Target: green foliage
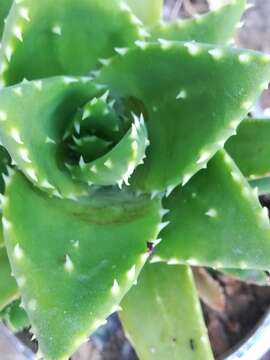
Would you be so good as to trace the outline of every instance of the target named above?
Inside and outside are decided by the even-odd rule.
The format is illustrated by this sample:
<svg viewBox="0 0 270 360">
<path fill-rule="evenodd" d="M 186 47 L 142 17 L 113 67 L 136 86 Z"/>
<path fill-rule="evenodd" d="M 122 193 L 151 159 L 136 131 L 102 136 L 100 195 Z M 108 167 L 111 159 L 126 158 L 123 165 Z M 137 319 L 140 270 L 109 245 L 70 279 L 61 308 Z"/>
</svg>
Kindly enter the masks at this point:
<svg viewBox="0 0 270 360">
<path fill-rule="evenodd" d="M 131 193 L 108 189 L 101 189 L 93 192 L 89 198 L 82 198 L 78 201 L 68 200 L 60 200 L 54 197 L 50 199 L 47 195 L 36 189 L 17 171 L 12 177 L 6 191 L 8 202 L 4 207 L 6 244 L 13 270 L 19 285 L 24 307 L 28 314 L 42 351 L 47 359 L 58 359 L 67 358 L 77 346 L 87 338 L 88 334 L 102 324 L 107 316 L 116 309 L 123 296 L 133 284 L 148 256 L 146 243 L 157 237 L 161 217 L 159 199 L 150 200 L 147 196 L 136 197 Z M 39 251 L 45 245 L 46 251 Z"/>
<path fill-rule="evenodd" d="M 192 265 L 200 265 L 218 268 L 237 268 L 244 269 L 248 268 L 265 270 L 270 268 L 270 227 L 267 208 L 262 209 L 258 200 L 256 192 L 252 191 L 245 179 L 227 153 L 222 149 L 208 164 L 207 169 L 200 172 L 182 189 L 176 189 L 171 196 L 163 201 L 163 206 L 171 211 L 165 218 L 171 223 L 160 235 L 163 240 L 158 246 L 152 261 L 165 260 L 170 263 L 186 263 Z"/>
<path fill-rule="evenodd" d="M 162 39 L 181 41 L 179 40 L 191 40 L 200 42 L 223 44 L 232 40 L 235 31 L 239 25 L 239 21 L 246 5 L 246 0 L 235 0 L 230 1 L 221 8 L 204 15 L 197 16 L 191 19 L 183 20 L 179 19 L 171 23 L 162 22 L 154 26 L 151 30 L 151 34 L 153 39 L 163 38 Z"/>
<path fill-rule="evenodd" d="M 0 185 L 3 229 L 0 233 L 0 311 L 8 325 L 16 331 L 30 324 L 39 344 L 40 352 L 46 360 L 67 360 L 88 335 L 102 324 L 109 315 L 123 305 L 122 319 L 141 359 L 212 359 L 189 264 L 223 269 L 247 281 L 264 282 L 264 270 L 270 270 L 270 229 L 267 211 L 261 208 L 256 191 L 252 191 L 250 186 L 259 186 L 259 194 L 270 189 L 268 162 L 269 148 L 268 140 L 269 124 L 265 121 L 246 120 L 239 126 L 270 78 L 270 57 L 261 53 L 224 46 L 231 38 L 246 4 L 245 0 L 234 0 L 216 10 L 198 18 L 166 24 L 161 21 L 162 0 L 135 1 L 105 0 L 18 0 L 13 3 L 5 23 L 0 54 L 0 141 Z M 0 11 L 0 22 L 7 15 L 10 1 L 3 1 Z M 160 264 L 144 264 L 152 251 L 151 261 Z M 224 143 L 239 129 L 239 135 Z M 17 306 L 20 297 L 24 310 Z M 132 288 L 140 274 L 137 288 Z"/>
<path fill-rule="evenodd" d="M 2 318 L 10 329 L 14 332 L 18 332 L 21 331 L 30 326 L 30 323 L 27 315 L 25 311 L 22 309 L 20 300 L 15 300 L 4 309 L 0 314 L 0 318 Z"/>
<path fill-rule="evenodd" d="M 2 37 L 2 35 L 4 27 L 4 22 L 8 14 L 10 8 L 12 4 L 12 0 L 1 0 L 0 11 L 0 37 Z"/>
<path fill-rule="evenodd" d="M 169 266 L 160 263 L 158 264 L 147 264 L 144 269 L 138 280 L 138 285 L 129 292 L 121 303 L 123 309 L 120 313 L 120 317 L 127 333 L 129 339 L 135 344 L 137 353 L 140 359 L 151 360 L 149 359 L 161 360 L 166 359 L 169 354 L 171 360 L 178 360 L 180 354 L 182 359 L 189 360 L 208 360 L 213 359 L 210 347 L 194 282 L 191 269 L 186 266 Z M 170 284 L 174 284 L 173 288 Z"/>
<path fill-rule="evenodd" d="M 10 302 L 19 297 L 19 293 L 15 280 L 11 275 L 11 271 L 7 255 L 6 250 L 5 248 L 0 248 L 0 280 L 1 278 L 0 287 L 0 311 L 4 309 Z"/>
<path fill-rule="evenodd" d="M 247 119 L 240 124 L 237 132 L 237 136 L 230 138 L 226 145 L 226 149 L 238 165 L 245 176 L 250 179 L 259 178 L 269 175 L 270 171 L 270 163 L 269 159 L 270 155 L 270 145 L 269 141 L 270 133 L 270 123 L 269 119 Z"/>
</svg>

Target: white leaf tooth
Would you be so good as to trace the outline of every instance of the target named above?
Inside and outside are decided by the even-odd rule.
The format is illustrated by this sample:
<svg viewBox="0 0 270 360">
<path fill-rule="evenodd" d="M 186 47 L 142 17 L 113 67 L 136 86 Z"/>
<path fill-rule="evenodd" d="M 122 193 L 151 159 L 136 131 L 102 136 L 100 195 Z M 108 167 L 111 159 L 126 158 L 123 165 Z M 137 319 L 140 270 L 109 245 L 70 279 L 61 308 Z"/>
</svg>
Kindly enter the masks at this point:
<svg viewBox="0 0 270 360">
<path fill-rule="evenodd" d="M 132 123 L 131 127 L 130 138 L 134 140 L 137 140 L 138 136 L 137 129 L 134 123 Z"/>
<path fill-rule="evenodd" d="M 106 58 L 108 59 L 104 58 L 100 58 L 98 59 L 99 63 L 100 63 L 105 66 L 108 66 L 110 64 L 111 60 L 111 58 Z"/>
<path fill-rule="evenodd" d="M 141 27 L 140 27 L 138 31 L 140 36 L 145 37 L 150 37 L 151 35 L 150 34 L 145 28 Z"/>
<path fill-rule="evenodd" d="M 72 272 L 74 269 L 74 265 L 69 255 L 66 255 L 65 258 L 65 262 L 64 267 L 67 272 Z"/>
<path fill-rule="evenodd" d="M 253 104 L 252 101 L 247 101 L 249 100 L 245 101 L 241 104 L 241 107 L 242 109 L 247 111 L 251 109 L 249 108 L 251 108 Z"/>
<path fill-rule="evenodd" d="M 216 209 L 212 208 L 210 208 L 205 214 L 205 215 L 210 217 L 213 218 L 217 217 L 218 214 Z"/>
<path fill-rule="evenodd" d="M 182 186 L 186 185 L 192 177 L 192 175 L 190 174 L 186 174 L 183 176 L 182 185 Z"/>
<path fill-rule="evenodd" d="M 79 133 L 80 135 L 80 123 L 78 122 L 74 122 L 74 127 L 78 135 Z"/>
<path fill-rule="evenodd" d="M 135 25 L 139 25 L 141 26 L 143 25 L 141 21 L 138 17 L 133 14 L 131 14 L 130 18 L 131 22 Z"/>
<path fill-rule="evenodd" d="M 245 53 L 241 54 L 238 56 L 239 63 L 240 62 L 241 63 L 249 63 L 251 60 L 251 56 L 248 54 L 243 54 Z"/>
<path fill-rule="evenodd" d="M 120 48 L 116 47 L 115 49 L 114 47 L 115 52 L 121 55 L 122 56 L 123 56 L 128 52 L 128 48 Z"/>
<path fill-rule="evenodd" d="M 110 92 L 110 90 L 106 90 L 102 96 L 99 98 L 103 101 L 106 102 L 108 99 Z"/>
<path fill-rule="evenodd" d="M 133 121 L 134 119 L 134 124 L 136 128 L 136 129 L 140 129 L 140 120 L 138 116 L 134 113 L 132 113 Z"/>
<path fill-rule="evenodd" d="M 198 266 L 199 264 L 198 260 L 193 258 L 191 258 L 187 260 L 187 263 L 192 266 Z"/>
<path fill-rule="evenodd" d="M 241 21 L 237 23 L 236 28 L 236 29 L 240 29 L 244 27 L 245 23 L 244 25 L 244 21 Z"/>
<path fill-rule="evenodd" d="M 107 324 L 107 320 L 101 320 L 97 319 L 99 320 L 95 320 L 93 324 L 93 327 L 96 329 Z M 88 340 L 89 339 L 85 340 L 88 341 Z M 80 343 L 81 345 L 81 340 Z"/>
<path fill-rule="evenodd" d="M 180 263 L 176 258 L 172 258 L 168 260 L 167 263 L 169 265 L 178 265 Z"/>
<path fill-rule="evenodd" d="M 208 159 L 209 161 L 210 155 L 211 157 L 210 153 L 205 151 L 206 152 L 202 152 L 198 160 L 197 159 L 197 164 L 201 164 L 207 161 Z"/>
<path fill-rule="evenodd" d="M 163 217 L 169 213 L 170 211 L 170 209 L 161 208 L 160 213 L 161 217 Z"/>
<path fill-rule="evenodd" d="M 23 276 L 21 276 L 17 278 L 17 282 L 19 287 L 23 287 L 26 283 L 26 278 Z"/>
<path fill-rule="evenodd" d="M 90 171 L 94 173 L 97 173 L 97 168 L 95 164 L 90 167 Z"/>
<path fill-rule="evenodd" d="M 115 279 L 112 286 L 111 291 L 112 294 L 114 295 L 118 295 L 120 291 L 120 288 L 117 280 Z"/>
<path fill-rule="evenodd" d="M 216 60 L 220 60 L 224 55 L 224 54 L 223 50 L 218 48 L 215 48 L 208 51 L 208 52 L 213 59 Z"/>
<path fill-rule="evenodd" d="M 25 148 L 20 148 L 18 151 L 18 152 L 20 156 L 23 160 L 24 161 L 28 163 L 31 163 L 31 161 L 29 157 L 29 151 Z"/>
<path fill-rule="evenodd" d="M 21 87 L 15 87 L 13 90 L 14 93 L 19 96 L 22 96 L 22 91 Z"/>
<path fill-rule="evenodd" d="M 117 184 L 120 190 L 121 189 L 122 189 L 123 184 L 123 180 L 119 180 L 118 182 L 117 180 Z"/>
<path fill-rule="evenodd" d="M 6 175 L 6 174 L 3 173 L 2 176 L 4 182 L 6 187 L 8 187 L 11 181 L 11 177 Z"/>
<path fill-rule="evenodd" d="M 26 173 L 33 181 L 38 182 L 38 180 L 35 170 L 32 168 L 27 168 L 25 171 Z"/>
<path fill-rule="evenodd" d="M 172 42 L 166 39 L 160 38 L 158 38 L 158 41 L 161 46 L 161 48 L 165 50 L 170 48 L 172 46 Z"/>
<path fill-rule="evenodd" d="M 84 168 L 86 164 L 82 155 L 81 155 L 79 160 L 79 164 L 80 168 Z"/>
<path fill-rule="evenodd" d="M 5 206 L 7 203 L 8 202 L 8 198 L 4 196 L 4 195 L 0 193 L 0 201 L 3 206 Z"/>
<path fill-rule="evenodd" d="M 70 76 L 63 76 L 62 78 L 64 83 L 67 85 L 78 82 L 79 80 L 78 78 Z"/>
<path fill-rule="evenodd" d="M 169 197 L 171 193 L 172 193 L 176 186 L 177 185 L 171 185 L 167 187 L 165 196 L 168 197 Z"/>
<path fill-rule="evenodd" d="M 82 117 L 82 120 L 84 120 L 89 117 L 90 117 L 91 113 L 91 110 L 87 108 L 85 109 L 84 109 Z"/>
<path fill-rule="evenodd" d="M 32 299 L 28 302 L 27 307 L 30 311 L 35 311 L 37 308 L 37 301 L 34 299 Z"/>
<path fill-rule="evenodd" d="M 269 86 L 269 82 L 267 81 L 265 82 L 263 82 L 260 87 L 262 91 L 267 90 L 268 90 Z"/>
<path fill-rule="evenodd" d="M 119 305 L 113 305 L 111 312 L 112 313 L 121 311 L 124 309 Z"/>
<path fill-rule="evenodd" d="M 74 241 L 76 240 L 72 240 L 72 246 L 77 249 L 78 247 L 79 249 L 79 244 L 80 246 L 79 240 Z"/>
<path fill-rule="evenodd" d="M 9 45 L 8 44 L 5 48 L 4 53 L 5 51 L 5 55 L 8 61 L 9 63 L 10 61 L 14 51 L 12 47 Z"/>
<path fill-rule="evenodd" d="M 17 260 L 22 260 L 24 256 L 24 253 L 20 245 L 17 243 L 14 248 L 13 253 L 14 258 Z"/>
<path fill-rule="evenodd" d="M 182 99 L 186 99 L 187 98 L 187 94 L 186 90 L 182 90 L 177 94 L 176 99 L 178 100 Z"/>
<path fill-rule="evenodd" d="M 145 253 L 144 253 L 140 256 L 140 260 L 143 265 L 146 261 L 147 261 L 149 257 L 149 253 L 147 252 Z"/>
<path fill-rule="evenodd" d="M 29 10 L 27 8 L 23 7 L 21 7 L 19 11 L 20 16 L 27 21 L 30 22 Z"/>
<path fill-rule="evenodd" d="M 241 180 L 241 176 L 239 175 L 240 174 L 234 171 L 231 171 L 231 175 L 233 179 L 237 182 L 240 182 Z"/>
<path fill-rule="evenodd" d="M 189 54 L 193 56 L 197 55 L 201 52 L 201 48 L 196 42 L 192 41 L 188 42 L 187 41 L 184 45 L 188 50 Z"/>
<path fill-rule="evenodd" d="M 0 121 L 6 121 L 7 119 L 7 113 L 1 110 L 0 111 Z"/>
<path fill-rule="evenodd" d="M 136 276 L 136 267 L 134 264 L 127 273 L 127 278 L 130 280 L 134 280 Z"/>
<path fill-rule="evenodd" d="M 20 136 L 20 134 L 18 130 L 19 129 L 13 128 L 10 130 L 10 134 L 14 141 L 19 144 L 23 144 L 23 142 Z"/>
<path fill-rule="evenodd" d="M 13 30 L 13 32 L 15 36 L 19 41 L 23 42 L 22 31 L 22 30 L 19 26 L 15 26 Z"/>
<path fill-rule="evenodd" d="M 110 169 L 113 167 L 113 164 L 111 159 L 109 159 L 104 162 L 104 166 Z"/>
<path fill-rule="evenodd" d="M 56 144 L 55 140 L 54 140 L 51 138 L 47 136 L 45 140 L 45 144 L 46 143 Z"/>
<path fill-rule="evenodd" d="M 42 80 L 37 80 L 33 81 L 33 84 L 36 88 L 37 89 L 40 91 L 42 90 Z"/>
<path fill-rule="evenodd" d="M 252 190 L 255 197 L 258 198 L 259 196 L 259 194 L 258 187 L 254 187 L 256 188 L 252 188 L 254 189 Z"/>
<path fill-rule="evenodd" d="M 160 192 L 161 191 L 155 190 L 151 192 L 151 200 L 155 198 Z"/>
<path fill-rule="evenodd" d="M 134 43 L 136 46 L 143 50 L 147 48 L 148 44 L 147 42 L 140 40 L 136 40 Z"/>
<path fill-rule="evenodd" d="M 162 240 L 161 238 L 157 238 L 159 239 L 152 240 L 151 242 L 155 248 Z"/>
<path fill-rule="evenodd" d="M 78 199 L 75 194 L 71 193 L 66 196 L 67 198 L 67 199 L 75 201 L 79 200 Z"/>
<path fill-rule="evenodd" d="M 52 27 L 52 33 L 53 33 L 60 36 L 62 35 L 62 29 L 60 25 L 56 25 Z"/>
<path fill-rule="evenodd" d="M 151 257 L 150 262 L 151 263 L 155 263 L 163 261 L 162 260 L 162 258 L 156 255 L 155 255 Z"/>
<path fill-rule="evenodd" d="M 41 182 L 40 186 L 41 184 L 41 187 L 48 189 L 55 189 L 53 185 L 49 183 L 47 179 L 45 179 Z"/>
<path fill-rule="evenodd" d="M 166 221 L 161 223 L 158 225 L 158 232 L 160 232 L 166 227 L 170 224 L 170 221 Z"/>
<path fill-rule="evenodd" d="M 268 224 L 269 222 L 269 214 L 268 209 L 267 207 L 263 207 L 261 211 L 262 217 L 262 219 L 267 221 Z"/>
<path fill-rule="evenodd" d="M 245 9 L 246 11 L 255 7 L 255 3 L 247 3 L 245 7 Z"/>
<path fill-rule="evenodd" d="M 125 1 L 121 1 L 120 4 L 120 8 L 122 11 L 129 12 L 130 14 L 131 10 L 130 8 Z"/>
</svg>

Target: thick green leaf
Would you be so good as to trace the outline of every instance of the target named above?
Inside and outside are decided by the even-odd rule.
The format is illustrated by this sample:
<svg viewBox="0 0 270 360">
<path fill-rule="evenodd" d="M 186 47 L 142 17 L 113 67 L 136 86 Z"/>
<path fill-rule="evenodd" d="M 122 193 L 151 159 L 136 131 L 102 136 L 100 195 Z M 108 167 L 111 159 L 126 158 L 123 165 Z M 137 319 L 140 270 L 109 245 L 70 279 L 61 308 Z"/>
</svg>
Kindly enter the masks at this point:
<svg viewBox="0 0 270 360">
<path fill-rule="evenodd" d="M 18 289 L 16 283 L 14 279 L 11 275 L 11 270 L 9 262 L 5 248 L 0 248 L 0 311 L 6 307 L 10 302 L 19 297 L 19 294 Z"/>
<path fill-rule="evenodd" d="M 263 270 L 270 269 L 270 228 L 267 208 L 262 209 L 258 200 L 257 194 L 253 193 L 247 182 L 229 156 L 224 151 L 220 151 L 209 163 L 207 170 L 202 171 L 194 177 L 189 184 L 182 189 L 176 189 L 169 198 L 164 199 L 164 206 L 172 211 L 166 216 L 170 224 L 162 232 L 160 236 L 163 240 L 157 247 L 154 261 L 165 260 L 170 263 L 185 263 L 220 268 L 259 269 Z"/>
<path fill-rule="evenodd" d="M 98 58 L 106 58 L 113 55 L 114 47 L 124 47 L 143 37 L 138 19 L 134 16 L 124 2 L 117 0 L 56 0 L 24 0 L 22 1 L 15 1 L 8 17 L 3 36 L 3 42 L 1 62 L 3 67 L 2 81 L 7 85 L 18 83 L 25 77 L 29 80 L 57 75 L 84 75 L 98 66 Z"/>
<path fill-rule="evenodd" d="M 0 93 L 0 136 L 3 143 L 18 166 L 31 181 L 50 194 L 74 198 L 75 194 L 81 194 L 84 190 L 81 184 L 74 182 L 64 164 L 66 155 L 61 146 L 66 129 L 78 108 L 98 93 L 97 88 L 89 78 L 61 77 L 56 77 L 48 79 L 28 82 L 5 88 Z"/>
<path fill-rule="evenodd" d="M 121 56 L 114 58 L 108 66 L 102 69 L 101 74 L 98 81 L 107 86 L 115 97 L 136 99 L 140 105 L 147 124 L 150 143 L 148 150 L 145 165 L 138 167 L 131 181 L 132 185 L 140 190 L 147 191 L 163 190 L 169 187 L 173 187 L 181 182 L 186 183 L 192 175 L 205 166 L 207 162 L 233 133 L 253 102 L 261 91 L 261 87 L 270 76 L 270 57 L 253 52 L 199 44 L 191 42 L 185 43 L 170 42 L 166 41 L 159 44 L 153 44 L 142 42 L 137 42 L 137 47 L 128 50 Z"/>
<path fill-rule="evenodd" d="M 66 359 L 85 340 L 89 333 L 95 330 L 116 307 L 135 281 L 148 255 L 147 242 L 156 238 L 161 226 L 162 213 L 159 199 L 150 200 L 147 196 L 138 197 L 125 191 L 120 192 L 109 188 L 97 190 L 88 198 L 81 198 L 80 201 L 61 200 L 54 197 L 50 199 L 46 194 L 38 190 L 20 173 L 16 172 L 11 178 L 6 190 L 6 200 L 4 210 L 4 233 L 12 268 L 20 288 L 23 304 L 33 326 L 33 330 L 39 341 L 41 351 L 47 360 Z"/>
<path fill-rule="evenodd" d="M 2 318 L 6 323 L 9 328 L 14 332 L 18 332 L 28 327 L 30 327 L 30 323 L 27 315 L 20 305 L 20 300 L 15 300 L 17 301 L 14 301 L 3 310 L 0 314 L 0 318 Z"/>
<path fill-rule="evenodd" d="M 156 39 L 160 38 L 179 41 L 184 40 L 188 41 L 189 40 L 214 44 L 222 44 L 228 42 L 233 36 L 246 5 L 246 0 L 231 0 L 223 6 L 205 15 L 197 16 L 194 18 L 185 20 L 179 19 L 171 23 L 165 23 L 163 22 L 155 26 L 151 30 L 151 38 Z"/>
<path fill-rule="evenodd" d="M 3 31 L 4 27 L 4 22 L 7 16 L 9 11 L 12 4 L 12 0 L 1 0 L 0 9 L 0 39 L 2 36 Z"/>
<path fill-rule="evenodd" d="M 247 119 L 241 123 L 237 131 L 237 136 L 231 138 L 226 144 L 226 149 L 240 168 L 243 174 L 250 179 L 266 176 L 270 174 L 270 119 Z"/>
<path fill-rule="evenodd" d="M 144 24 L 148 25 L 152 25 L 159 22 L 161 20 L 163 9 L 163 0 L 126 0 L 127 3 L 138 17 L 142 20 Z"/>
<path fill-rule="evenodd" d="M 140 359 L 147 360 L 149 359 L 158 360 L 170 359 L 175 360 L 183 359 L 188 360 L 209 360 L 213 358 L 204 323 L 199 301 L 193 279 L 192 272 L 189 267 L 183 266 L 168 266 L 165 264 L 147 264 L 144 268 L 138 280 L 138 285 L 131 290 L 125 297 L 121 304 L 123 311 L 119 312 L 124 327 L 138 354 Z"/>
</svg>

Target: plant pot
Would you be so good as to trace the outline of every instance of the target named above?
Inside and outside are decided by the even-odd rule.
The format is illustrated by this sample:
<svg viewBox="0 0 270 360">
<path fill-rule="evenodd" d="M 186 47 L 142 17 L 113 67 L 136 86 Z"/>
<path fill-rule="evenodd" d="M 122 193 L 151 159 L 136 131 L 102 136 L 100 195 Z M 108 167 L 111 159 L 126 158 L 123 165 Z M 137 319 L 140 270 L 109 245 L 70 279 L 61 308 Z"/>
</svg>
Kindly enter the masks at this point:
<svg viewBox="0 0 270 360">
<path fill-rule="evenodd" d="M 269 360 L 270 356 L 270 311 L 265 316 L 259 323 L 249 337 L 234 349 L 233 349 L 231 353 L 224 356 L 219 360 Z M 35 356 L 33 352 L 28 348 L 0 322 L 0 340 L 1 360 L 34 360 Z M 80 360 L 80 357 L 76 357 L 76 360 Z"/>
</svg>

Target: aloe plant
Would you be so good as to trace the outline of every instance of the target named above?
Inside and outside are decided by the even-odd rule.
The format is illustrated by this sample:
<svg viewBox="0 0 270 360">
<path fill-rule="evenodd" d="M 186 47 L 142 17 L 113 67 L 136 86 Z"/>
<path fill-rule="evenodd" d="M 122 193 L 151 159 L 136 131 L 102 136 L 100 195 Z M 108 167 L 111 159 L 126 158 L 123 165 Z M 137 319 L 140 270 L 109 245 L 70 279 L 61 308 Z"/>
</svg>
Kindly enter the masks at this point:
<svg viewBox="0 0 270 360">
<path fill-rule="evenodd" d="M 190 266 L 205 266 L 237 274 L 244 279 L 262 278 L 263 270 L 270 270 L 270 229 L 267 210 L 261 208 L 253 181 L 266 181 L 270 167 L 267 160 L 269 146 L 266 138 L 270 132 L 269 124 L 265 121 L 243 120 L 270 79 L 270 55 L 230 47 L 231 38 L 247 5 L 245 0 L 234 0 L 202 16 L 166 24 L 161 19 L 163 3 L 159 0 L 129 1 L 111 0 L 14 0 L 5 2 L 0 14 L 3 31 L 0 57 L 1 71 L 0 108 L 1 170 L 3 181 L 0 185 L 2 209 L 2 224 L 0 244 L 0 314 L 15 331 L 29 324 L 39 344 L 39 357 L 51 360 L 67 359 L 113 312 L 119 311 L 126 332 L 142 359 L 213 359 Z M 244 156 L 250 149 L 250 135 L 260 149 L 254 156 Z M 226 141 L 237 132 L 239 125 L 239 136 Z M 260 194 L 268 188 L 260 186 Z"/>
</svg>

